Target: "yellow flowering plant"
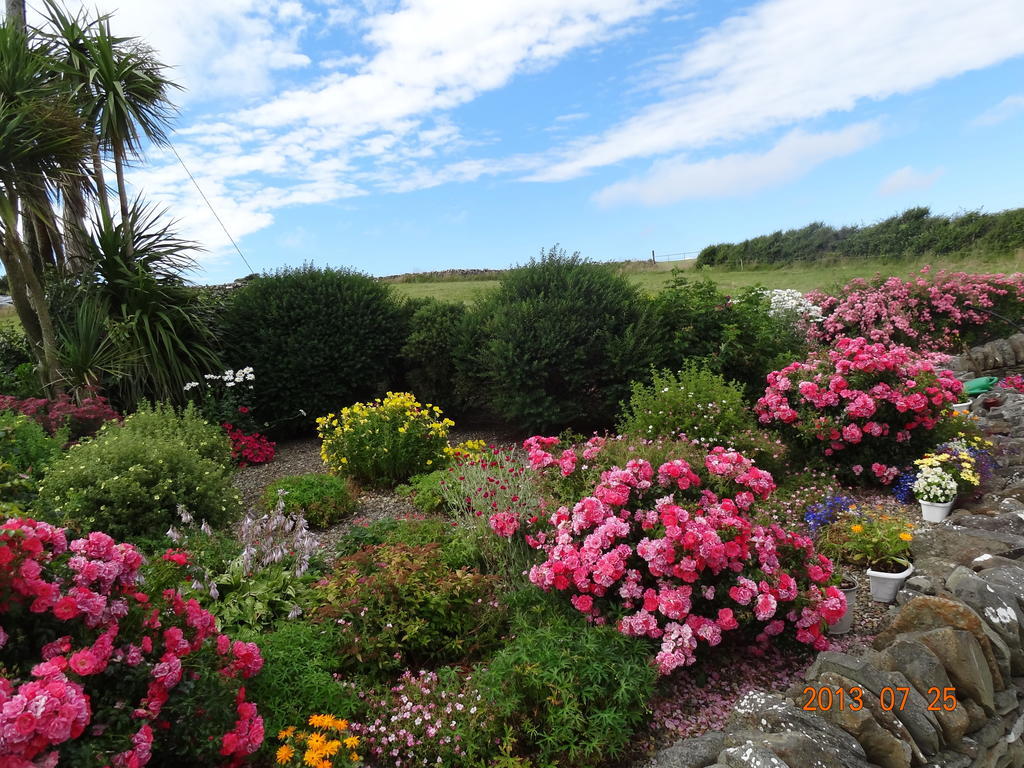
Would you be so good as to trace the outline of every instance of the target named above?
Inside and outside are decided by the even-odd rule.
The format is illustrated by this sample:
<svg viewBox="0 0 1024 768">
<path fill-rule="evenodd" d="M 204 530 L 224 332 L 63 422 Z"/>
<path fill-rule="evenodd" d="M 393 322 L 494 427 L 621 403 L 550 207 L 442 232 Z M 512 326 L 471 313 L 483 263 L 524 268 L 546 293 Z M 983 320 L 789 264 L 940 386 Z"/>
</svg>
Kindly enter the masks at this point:
<svg viewBox="0 0 1024 768">
<path fill-rule="evenodd" d="M 279 744 L 275 753 L 275 765 L 297 768 L 339 768 L 344 765 L 353 768 L 363 765 L 362 758 L 358 752 L 360 738 L 349 731 L 349 722 L 329 714 L 313 714 L 308 719 L 309 730 L 290 726 L 277 733 Z"/>
<path fill-rule="evenodd" d="M 941 445 L 933 452 L 914 462 L 919 473 L 927 471 L 941 471 L 953 478 L 960 493 L 978 487 L 982 481 L 982 470 L 979 459 L 988 458 L 988 449 L 992 448 L 992 443 L 977 435 L 969 435 L 961 431 L 955 439 Z"/>
<path fill-rule="evenodd" d="M 852 506 L 821 532 L 817 541 L 818 550 L 830 557 L 849 564 L 863 566 L 876 570 L 898 572 L 904 570 L 910 562 L 910 544 L 913 539 L 913 524 L 890 513 L 884 506 L 859 504 Z"/>
<path fill-rule="evenodd" d="M 444 417 L 440 408 L 430 404 L 421 405 L 413 394 L 388 392 L 386 396 L 367 403 L 358 403 L 317 419 L 318 435 L 322 440 L 321 457 L 330 471 L 348 475 L 366 485 L 378 487 L 391 487 L 417 474 L 433 471 L 449 461 L 448 431 L 455 423 Z"/>
</svg>

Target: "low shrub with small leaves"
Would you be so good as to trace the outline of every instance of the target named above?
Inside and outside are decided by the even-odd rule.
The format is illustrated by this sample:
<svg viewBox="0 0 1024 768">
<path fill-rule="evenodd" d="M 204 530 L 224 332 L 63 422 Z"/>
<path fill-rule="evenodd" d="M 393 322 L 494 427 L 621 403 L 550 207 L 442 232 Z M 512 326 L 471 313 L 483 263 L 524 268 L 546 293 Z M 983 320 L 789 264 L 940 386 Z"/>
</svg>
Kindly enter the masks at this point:
<svg viewBox="0 0 1024 768">
<path fill-rule="evenodd" d="M 448 469 L 441 469 L 411 477 L 407 483 L 397 487 L 396 492 L 400 495 L 406 496 L 418 509 L 427 514 L 437 513 L 442 509 L 444 502 L 441 485 L 449 475 Z"/>
<path fill-rule="evenodd" d="M 496 654 L 477 680 L 489 709 L 518 736 L 519 746 L 540 765 L 569 766 L 591 766 L 623 753 L 634 731 L 648 720 L 648 703 L 654 693 L 657 674 L 649 659 L 653 649 L 646 641 L 623 636 L 610 626 L 593 626 L 581 618 L 567 616 L 549 608 L 521 612 L 514 627 L 516 637 Z"/>
<path fill-rule="evenodd" d="M 233 466 L 230 443 L 220 426 L 206 421 L 201 412 L 191 403 L 179 410 L 168 404 L 160 403 L 153 405 L 142 401 L 136 411 L 125 419 L 122 425 L 110 424 L 104 426 L 104 430 L 121 428 L 131 433 L 159 440 L 168 440 L 181 442 L 204 458 L 225 467 Z"/>
<path fill-rule="evenodd" d="M 346 477 L 319 473 L 283 477 L 269 484 L 260 500 L 265 509 L 271 509 L 276 505 L 283 491 L 284 512 L 291 515 L 302 514 L 311 527 L 321 529 L 334 525 L 349 516 L 355 510 L 356 505 L 350 482 Z"/>
<path fill-rule="evenodd" d="M 61 451 L 61 447 L 64 441 L 61 437 L 50 437 L 37 422 L 22 414 L 9 411 L 0 411 L 0 460 L 7 462 L 17 471 L 24 474 L 40 475 L 45 468 Z"/>
<path fill-rule="evenodd" d="M 225 525 L 237 516 L 242 504 L 227 467 L 203 456 L 180 439 L 167 434 L 147 434 L 136 429 L 113 427 L 91 440 L 74 446 L 51 464 L 40 486 L 38 504 L 43 515 L 77 531 L 103 530 L 116 537 L 152 536 L 154 532 L 164 531 L 178 520 L 177 508 L 180 504 L 213 526 Z"/>
<path fill-rule="evenodd" d="M 415 668 L 471 660 L 494 648 L 504 624 L 499 606 L 495 599 L 496 579 L 465 569 L 452 569 L 444 561 L 439 544 L 431 543 L 421 546 L 401 544 L 370 546 L 335 562 L 332 574 L 319 585 L 319 616 L 337 623 L 343 635 L 338 651 L 348 667 L 365 674 L 390 673 L 408 667 Z"/>
</svg>

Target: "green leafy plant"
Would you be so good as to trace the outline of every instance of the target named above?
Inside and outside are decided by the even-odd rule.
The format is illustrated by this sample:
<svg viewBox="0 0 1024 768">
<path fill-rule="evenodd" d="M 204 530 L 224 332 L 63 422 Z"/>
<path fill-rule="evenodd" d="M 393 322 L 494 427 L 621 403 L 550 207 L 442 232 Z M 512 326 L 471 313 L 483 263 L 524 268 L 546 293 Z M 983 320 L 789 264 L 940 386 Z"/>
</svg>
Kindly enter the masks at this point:
<svg viewBox="0 0 1024 768">
<path fill-rule="evenodd" d="M 834 559 L 882 571 L 897 572 L 904 570 L 909 563 L 913 524 L 891 513 L 883 507 L 872 505 L 853 505 L 818 534 L 817 547 L 820 552 Z"/>
<path fill-rule="evenodd" d="M 417 546 L 401 544 L 371 546 L 335 562 L 333 572 L 318 588 L 319 616 L 338 623 L 343 635 L 338 650 L 345 659 L 346 667 L 370 674 L 385 675 L 406 667 L 416 668 L 469 660 L 478 657 L 495 646 L 504 624 L 500 609 L 494 598 L 496 584 L 494 578 L 463 569 L 453 570 L 444 563 L 438 543 Z"/>
<path fill-rule="evenodd" d="M 506 273 L 497 289 L 474 305 L 457 353 L 460 391 L 474 404 L 490 410 L 524 430 L 541 431 L 557 426 L 590 427 L 611 424 L 617 404 L 628 394 L 628 381 L 639 378 L 649 368 L 648 336 L 641 326 L 645 302 L 638 289 L 625 277 L 604 266 L 586 262 L 576 253 L 569 257 L 557 245 L 529 264 Z"/>
<path fill-rule="evenodd" d="M 334 554 L 341 557 L 352 555 L 367 547 L 387 544 L 391 545 L 398 544 L 419 547 L 435 543 L 445 544 L 452 528 L 450 522 L 435 517 L 415 516 L 408 516 L 399 518 L 385 518 L 369 522 L 357 521 L 343 533 L 335 545 Z"/>
<path fill-rule="evenodd" d="M 52 438 L 37 422 L 22 414 L 9 411 L 0 411 L 0 460 L 10 464 L 13 469 L 20 473 L 41 476 L 47 465 L 60 454 L 62 445 L 66 442 L 67 431 Z"/>
<path fill-rule="evenodd" d="M 111 424 L 105 425 L 104 430 L 122 429 L 142 437 L 149 436 L 159 439 L 181 442 L 204 458 L 225 467 L 233 466 L 230 443 L 224 432 L 218 425 L 207 422 L 202 415 L 191 403 L 180 410 L 166 403 L 150 404 L 144 401 L 138 405 L 136 412 L 125 418 L 121 426 Z"/>
<path fill-rule="evenodd" d="M 241 506 L 240 497 L 232 485 L 230 471 L 223 465 L 206 458 L 180 438 L 169 435 L 146 434 L 135 429 L 113 426 L 105 429 L 95 438 L 73 446 L 50 466 L 40 486 L 38 505 L 47 518 L 67 525 L 76 531 L 103 530 L 116 537 L 151 536 L 177 522 L 177 507 L 182 505 L 214 526 L 223 525 L 235 518 Z"/>
<path fill-rule="evenodd" d="M 666 371 L 652 371 L 652 383 L 634 382 L 629 402 L 624 404 L 618 425 L 618 432 L 640 438 L 677 437 L 681 433 L 690 438 L 725 445 L 735 433 L 755 427 L 755 419 L 744 403 L 741 389 L 729 383 L 719 374 L 713 372 L 703 363 L 690 361 L 677 373 Z"/>
<path fill-rule="evenodd" d="M 268 485 L 261 498 L 261 504 L 268 510 L 275 506 L 283 491 L 284 513 L 294 515 L 301 513 L 312 528 L 327 528 L 347 517 L 356 509 L 356 503 L 349 479 L 342 476 L 319 473 L 282 477 Z"/>
<path fill-rule="evenodd" d="M 361 274 L 343 270 L 319 269 L 307 264 L 300 268 L 288 268 L 252 279 L 229 295 L 223 319 L 223 341 L 226 361 L 234 367 L 251 366 L 259 373 L 253 393 L 255 409 L 263 422 L 280 423 L 279 431 L 311 426 L 315 417 L 339 405 L 372 397 L 386 390 L 395 377 L 395 365 L 405 332 L 402 309 L 387 286 Z"/>
<path fill-rule="evenodd" d="M 447 468 L 412 476 L 407 483 L 397 486 L 396 493 L 406 497 L 419 509 L 426 514 L 432 514 L 441 511 L 444 504 L 445 498 L 442 492 L 442 483 L 446 481 L 450 473 Z"/>
<path fill-rule="evenodd" d="M 514 639 L 494 656 L 477 680 L 488 704 L 518 737 L 522 749 L 542 765 L 567 766 L 589 766 L 624 753 L 633 732 L 647 721 L 648 703 L 654 693 L 657 674 L 650 660 L 651 649 L 645 641 L 623 636 L 612 627 L 588 625 L 582 618 L 569 617 L 547 608 L 537 606 L 516 616 Z"/>
<path fill-rule="evenodd" d="M 424 298 L 409 301 L 406 307 L 409 317 L 409 329 L 400 353 L 403 361 L 406 387 L 425 399 L 442 405 L 447 410 L 459 407 L 461 403 L 452 386 L 455 376 L 455 349 L 467 315 L 467 308 L 463 303 L 445 302 L 430 298 Z"/>
</svg>

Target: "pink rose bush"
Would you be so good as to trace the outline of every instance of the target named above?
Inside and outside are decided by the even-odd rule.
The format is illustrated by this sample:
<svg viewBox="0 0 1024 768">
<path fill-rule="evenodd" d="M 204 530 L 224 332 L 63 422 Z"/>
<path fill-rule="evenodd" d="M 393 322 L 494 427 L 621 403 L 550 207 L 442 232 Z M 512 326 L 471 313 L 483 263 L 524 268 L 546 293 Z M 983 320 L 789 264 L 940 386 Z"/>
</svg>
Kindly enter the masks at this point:
<svg viewBox="0 0 1024 768">
<path fill-rule="evenodd" d="M 950 371 L 937 368 L 930 355 L 916 353 L 910 348 L 870 342 L 863 338 L 838 338 L 833 348 L 769 374 L 766 391 L 754 408 L 762 424 L 776 425 L 791 442 L 835 461 L 849 478 L 872 478 L 887 486 L 899 473 L 899 468 L 925 452 L 933 442 L 929 434 L 951 412 L 949 403 L 956 402 L 964 387 Z"/>
<path fill-rule="evenodd" d="M 823 319 L 810 326 L 808 335 L 811 340 L 830 344 L 844 337 L 863 336 L 870 341 L 890 345 L 909 345 L 921 350 L 946 352 L 977 342 L 979 332 L 1001 322 L 999 315 L 1019 318 L 1019 304 L 1024 297 L 1024 274 L 971 274 L 940 271 L 932 276 L 926 266 L 918 277 L 907 281 L 894 276 L 884 280 L 855 279 L 846 285 L 838 297 L 816 292 L 808 293 L 808 298 L 821 308 Z"/>
<path fill-rule="evenodd" d="M 572 605 L 596 624 L 613 621 L 622 633 L 661 641 L 655 662 L 663 674 L 694 663 L 701 646 L 718 646 L 727 633 L 747 628 L 761 647 L 785 633 L 820 650 L 829 647 L 822 628 L 840 619 L 846 611 L 844 594 L 831 585 L 833 566 L 829 559 L 816 553 L 811 539 L 773 525 L 755 525 L 749 516 L 756 503 L 775 491 L 774 478 L 737 452 L 717 447 L 703 454 L 701 465 L 678 457 L 655 466 L 640 456 L 601 472 L 589 495 L 554 512 L 544 528 L 525 533 L 528 544 L 544 552 L 545 560 L 530 569 L 530 581 L 542 589 L 568 592 Z M 524 443 L 533 467 L 542 472 L 564 472 L 556 439 L 534 437 Z M 594 438 L 582 449 L 580 461 L 594 462 L 605 446 L 602 438 Z M 706 486 L 712 484 L 731 493 L 715 493 Z"/>
<path fill-rule="evenodd" d="M 172 714 L 184 680 L 190 689 L 204 684 L 228 697 L 235 707 L 219 713 L 229 730 L 204 748 L 210 752 L 202 763 L 236 765 L 257 750 L 263 739 L 262 720 L 239 682 L 259 672 L 263 662 L 255 644 L 238 642 L 218 633 L 214 615 L 169 589 L 153 597 L 142 590 L 140 570 L 144 560 L 136 548 L 97 531 L 68 543 L 64 529 L 23 517 L 0 524 L 0 767 L 13 768 L 66 764 L 138 768 L 149 764 L 154 748 L 172 740 L 179 745 L 215 713 L 195 712 L 187 723 Z"/>
</svg>

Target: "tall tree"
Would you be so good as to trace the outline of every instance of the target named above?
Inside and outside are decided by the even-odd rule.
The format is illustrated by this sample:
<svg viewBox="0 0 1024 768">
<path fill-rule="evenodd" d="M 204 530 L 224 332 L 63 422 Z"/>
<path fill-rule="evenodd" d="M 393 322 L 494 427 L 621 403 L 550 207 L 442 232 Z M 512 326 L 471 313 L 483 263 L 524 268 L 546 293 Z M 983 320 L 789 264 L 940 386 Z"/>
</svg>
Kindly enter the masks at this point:
<svg viewBox="0 0 1024 768">
<path fill-rule="evenodd" d="M 24 32 L 26 28 L 26 5 L 25 0 L 6 0 L 6 23 Z"/>
</svg>

